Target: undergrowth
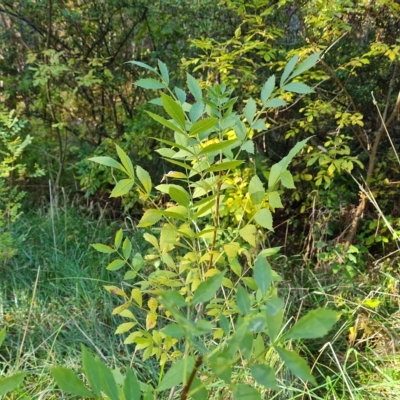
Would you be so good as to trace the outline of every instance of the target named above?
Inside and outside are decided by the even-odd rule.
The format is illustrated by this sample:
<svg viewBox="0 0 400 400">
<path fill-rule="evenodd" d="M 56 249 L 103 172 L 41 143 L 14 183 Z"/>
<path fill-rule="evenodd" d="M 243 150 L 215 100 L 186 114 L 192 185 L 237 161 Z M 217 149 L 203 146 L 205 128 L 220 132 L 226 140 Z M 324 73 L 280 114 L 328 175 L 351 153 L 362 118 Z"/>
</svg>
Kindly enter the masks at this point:
<svg viewBox="0 0 400 400">
<path fill-rule="evenodd" d="M 113 283 L 117 278 L 115 272 L 111 274 L 102 267 L 98 253 L 88 247 L 88 238 L 94 241 L 108 241 L 117 227 L 105 218 L 85 215 L 74 208 L 59 209 L 53 219 L 47 209 L 28 212 L 14 226 L 14 235 L 20 238 L 18 253 L 1 272 L 0 291 L 0 327 L 7 326 L 7 336 L 0 351 L 0 370 L 2 374 L 14 370 L 21 348 L 21 342 L 25 329 L 27 333 L 19 363 L 20 369 L 28 370 L 29 374 L 21 388 L 3 398 L 7 399 L 60 398 L 47 368 L 60 363 L 76 370 L 81 366 L 80 345 L 85 345 L 112 368 L 123 368 L 130 364 L 133 356 L 132 346 L 124 345 L 122 339 L 114 334 L 118 321 L 110 317 L 114 299 L 102 289 L 102 285 Z M 307 359 L 319 384 L 314 388 L 301 385 L 286 385 L 294 379 L 287 375 L 287 370 L 279 369 L 279 359 L 269 361 L 277 368 L 280 390 L 269 399 L 337 399 L 350 400 L 398 398 L 400 394 L 400 357 L 398 352 L 400 324 L 398 281 L 398 259 L 387 260 L 356 281 L 338 280 L 330 274 L 316 274 L 312 265 L 304 266 L 300 257 L 289 258 L 277 257 L 274 261 L 274 270 L 286 277 L 279 290 L 286 302 L 286 314 L 297 320 L 308 308 L 327 305 L 340 307 L 345 317 L 334 329 L 328 341 L 291 342 L 291 346 Z M 141 380 L 154 383 L 157 375 L 156 366 L 149 360 L 139 365 L 136 357 L 135 366 Z M 32 299 L 33 289 L 39 266 L 39 279 L 28 326 L 26 325 Z M 353 339 L 349 337 L 351 328 L 358 324 L 356 335 Z M 380 302 L 374 309 L 367 306 L 373 299 Z M 127 224 L 124 229 L 132 229 Z"/>
</svg>

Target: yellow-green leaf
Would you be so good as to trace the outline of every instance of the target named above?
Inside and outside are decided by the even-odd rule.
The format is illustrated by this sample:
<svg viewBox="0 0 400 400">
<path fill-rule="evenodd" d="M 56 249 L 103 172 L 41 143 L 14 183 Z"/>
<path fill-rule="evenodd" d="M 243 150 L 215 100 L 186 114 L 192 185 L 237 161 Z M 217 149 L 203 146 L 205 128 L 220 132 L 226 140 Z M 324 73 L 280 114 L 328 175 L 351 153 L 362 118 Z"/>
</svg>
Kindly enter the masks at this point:
<svg viewBox="0 0 400 400">
<path fill-rule="evenodd" d="M 265 208 L 261 208 L 263 209 L 258 210 L 254 216 L 254 220 L 261 226 L 272 231 L 274 231 L 273 226 L 273 221 L 271 211 Z"/>
<path fill-rule="evenodd" d="M 116 185 L 112 191 L 110 195 L 110 197 L 119 197 L 124 195 L 128 193 L 131 189 L 134 183 L 134 179 L 123 179 L 119 181 L 118 181 Z"/>
<path fill-rule="evenodd" d="M 139 180 L 142 184 L 144 189 L 147 194 L 151 194 L 150 193 L 152 189 L 152 182 L 150 176 L 148 172 L 138 165 L 136 168 L 136 174 Z"/>
<path fill-rule="evenodd" d="M 117 328 L 115 332 L 115 334 L 121 334 L 125 333 L 131 329 L 136 325 L 136 322 L 127 322 L 129 323 L 124 323 L 119 325 Z"/>
<path fill-rule="evenodd" d="M 248 243 L 254 247 L 256 247 L 256 235 L 257 231 L 255 225 L 250 224 L 248 225 L 247 225 L 239 231 L 240 236 Z"/>
</svg>

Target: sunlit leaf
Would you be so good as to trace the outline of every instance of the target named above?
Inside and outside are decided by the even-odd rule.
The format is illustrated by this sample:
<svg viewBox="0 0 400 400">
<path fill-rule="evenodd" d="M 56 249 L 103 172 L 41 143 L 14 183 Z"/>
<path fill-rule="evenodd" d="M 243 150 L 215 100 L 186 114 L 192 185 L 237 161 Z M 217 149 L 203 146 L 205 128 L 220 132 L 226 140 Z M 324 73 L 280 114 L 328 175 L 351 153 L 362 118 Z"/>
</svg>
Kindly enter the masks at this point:
<svg viewBox="0 0 400 400">
<path fill-rule="evenodd" d="M 244 110 L 244 114 L 250 126 L 252 124 L 256 111 L 256 104 L 254 100 L 255 99 L 250 98 L 247 102 Z"/>
<path fill-rule="evenodd" d="M 93 244 L 90 245 L 97 251 L 102 253 L 109 254 L 116 252 L 117 251 L 113 248 L 109 246 L 103 244 L 97 243 Z"/>
<path fill-rule="evenodd" d="M 282 202 L 281 201 L 280 194 L 276 191 L 270 191 L 272 192 L 268 192 L 268 201 L 271 207 L 276 208 L 282 208 L 283 206 Z"/>
<path fill-rule="evenodd" d="M 208 130 L 214 127 L 215 123 L 219 120 L 216 118 L 205 118 L 194 123 L 191 127 L 189 133 L 190 136 L 196 136 L 203 132 Z"/>
<path fill-rule="evenodd" d="M 161 95 L 164 109 L 173 120 L 185 131 L 185 115 L 183 110 L 180 104 L 177 103 L 174 99 L 167 95 L 163 93 Z"/>
<path fill-rule="evenodd" d="M 118 162 L 110 157 L 102 156 L 98 156 L 100 157 L 93 157 L 88 159 L 99 164 L 104 165 L 109 167 L 118 169 L 126 173 L 128 173 L 127 172 L 123 166 Z"/>
<path fill-rule="evenodd" d="M 199 83 L 194 77 L 187 73 L 187 81 L 188 87 L 190 91 L 196 100 L 198 102 L 202 100 L 202 91 Z"/>
<path fill-rule="evenodd" d="M 289 76 L 292 72 L 298 60 L 299 56 L 300 55 L 296 55 L 292 57 L 286 65 L 280 80 L 280 87 L 282 88 L 287 80 Z"/>
<path fill-rule="evenodd" d="M 111 271 L 115 271 L 121 269 L 126 263 L 126 261 L 120 259 L 116 259 L 107 265 L 106 269 Z"/>
<path fill-rule="evenodd" d="M 130 179 L 123 179 L 119 181 L 118 181 L 111 193 L 109 197 L 120 197 L 126 194 L 130 191 L 134 184 L 134 180 Z"/>
<path fill-rule="evenodd" d="M 255 226 L 251 224 L 246 225 L 246 226 L 239 230 L 239 235 L 248 243 L 254 247 L 256 247 L 256 235 L 257 231 Z"/>
<path fill-rule="evenodd" d="M 153 209 L 148 209 L 150 210 L 146 210 L 139 222 L 138 227 L 146 227 L 151 226 L 155 224 L 162 218 L 162 214 L 157 210 Z"/>
<path fill-rule="evenodd" d="M 312 93 L 315 91 L 307 85 L 301 82 L 292 82 L 288 84 L 287 84 L 282 88 L 285 90 L 291 92 L 302 94 L 307 94 Z"/>
<path fill-rule="evenodd" d="M 263 183 L 257 175 L 253 176 L 249 183 L 248 190 L 249 195 L 253 205 L 257 207 L 257 206 L 262 205 L 261 204 L 264 199 L 265 192 Z"/>
<path fill-rule="evenodd" d="M 265 83 L 263 86 L 261 93 L 261 100 L 264 106 L 271 95 L 273 90 L 275 86 L 275 77 L 273 74 Z"/>
<path fill-rule="evenodd" d="M 263 209 L 258 210 L 254 216 L 254 219 L 256 223 L 265 228 L 271 231 L 274 231 L 273 226 L 273 221 L 272 214 L 270 210 L 265 208 L 261 208 Z"/>
<path fill-rule="evenodd" d="M 137 165 L 136 170 L 136 174 L 139 180 L 142 184 L 147 194 L 150 194 L 152 187 L 152 182 L 149 173 L 141 167 Z"/>
</svg>

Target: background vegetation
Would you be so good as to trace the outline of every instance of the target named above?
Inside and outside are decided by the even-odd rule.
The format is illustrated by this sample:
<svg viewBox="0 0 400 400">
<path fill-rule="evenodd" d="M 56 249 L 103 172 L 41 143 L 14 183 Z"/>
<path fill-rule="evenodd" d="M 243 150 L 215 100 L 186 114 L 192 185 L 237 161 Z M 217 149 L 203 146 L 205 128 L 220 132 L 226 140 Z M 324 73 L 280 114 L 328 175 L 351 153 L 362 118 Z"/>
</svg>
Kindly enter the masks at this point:
<svg viewBox="0 0 400 400">
<path fill-rule="evenodd" d="M 269 259 L 273 269 L 284 279 L 279 285 L 279 294 L 285 301 L 285 321 L 295 321 L 316 306 L 334 308 L 343 315 L 333 330 L 322 339 L 293 341 L 287 346 L 306 358 L 318 380 L 317 390 L 299 382 L 275 359 L 279 390 L 270 394 L 270 398 L 369 399 L 400 397 L 398 338 L 399 322 L 400 166 L 399 153 L 400 71 L 400 5 L 394 1 L 270 1 L 264 0 L 242 1 L 176 0 L 152 1 L 0 1 L 0 324 L 8 329 L 0 351 L 0 371 L 5 377 L 16 371 L 30 371 L 22 385 L 4 398 L 57 398 L 58 393 L 48 367 L 61 364 L 80 370 L 82 342 L 111 367 L 123 372 L 132 365 L 140 381 L 158 386 L 159 362 L 143 358 L 132 344 L 124 344 L 124 336 L 114 335 L 121 317 L 111 315 L 119 301 L 103 290 L 103 285 L 120 285 L 123 275 L 105 270 L 107 264 L 89 245 L 93 243 L 112 243 L 119 228 L 132 237 L 135 250 L 144 254 L 150 247 L 136 227 L 147 207 L 140 192 L 134 190 L 121 199 L 109 196 L 119 175 L 114 176 L 106 166 L 88 161 L 89 157 L 115 156 L 115 143 L 148 172 L 153 182 L 159 184 L 172 167 L 155 151 L 160 146 L 156 139 L 174 140 L 173 132 L 150 118 L 146 111 L 159 112 L 157 102 L 151 101 L 160 91 L 151 92 L 135 82 L 154 77 L 151 71 L 129 61 L 141 62 L 156 68 L 160 59 L 168 66 L 170 82 L 185 89 L 187 71 L 200 81 L 203 89 L 222 82 L 233 89 L 233 112 L 244 113 L 249 98 L 259 99 L 262 86 L 274 74 L 278 83 L 289 60 L 298 55 L 298 64 L 311 55 L 321 51 L 317 65 L 294 78 L 297 90 L 276 88 L 276 103 L 264 109 L 260 117 L 266 125 L 251 132 L 256 151 L 232 172 L 232 188 L 221 201 L 221 224 L 225 233 L 221 240 L 230 241 L 238 224 L 251 218 L 246 195 L 254 172 L 267 184 L 272 166 L 281 160 L 296 143 L 311 137 L 289 167 L 296 189 L 278 188 L 283 207 L 265 203 L 273 213 L 274 232 L 268 231 L 260 243 L 260 248 L 281 247 L 281 252 Z M 197 99 L 187 96 L 186 103 L 193 105 Z M 315 89 L 310 94 L 301 82 Z M 222 396 L 217 383 L 214 396 Z M 170 200 L 160 197 L 159 207 Z"/>
</svg>

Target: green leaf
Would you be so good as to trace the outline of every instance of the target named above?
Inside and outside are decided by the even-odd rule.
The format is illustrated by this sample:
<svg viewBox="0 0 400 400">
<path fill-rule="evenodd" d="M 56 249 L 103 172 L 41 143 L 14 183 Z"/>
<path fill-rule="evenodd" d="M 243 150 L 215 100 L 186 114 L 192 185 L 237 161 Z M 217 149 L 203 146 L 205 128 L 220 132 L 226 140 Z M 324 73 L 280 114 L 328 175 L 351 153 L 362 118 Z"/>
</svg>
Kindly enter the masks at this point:
<svg viewBox="0 0 400 400">
<path fill-rule="evenodd" d="M 127 259 L 130 257 L 132 249 L 132 245 L 130 239 L 126 237 L 123 244 L 123 248 L 122 249 L 124 258 Z"/>
<path fill-rule="evenodd" d="M 128 173 L 127 172 L 123 166 L 118 162 L 110 157 L 104 157 L 102 156 L 98 157 L 93 157 L 88 159 L 99 164 L 104 165 L 109 167 L 118 169 L 126 173 Z"/>
<path fill-rule="evenodd" d="M 138 81 L 134 82 L 134 84 L 145 89 L 162 89 L 166 88 L 166 85 L 162 82 L 159 81 L 155 79 L 150 78 L 146 78 L 144 79 L 139 79 Z"/>
<path fill-rule="evenodd" d="M 248 330 L 240 344 L 239 349 L 242 355 L 247 362 L 252 358 L 253 352 L 253 343 L 254 341 L 253 334 L 254 333 L 249 330 Z"/>
<path fill-rule="evenodd" d="M 190 196 L 189 194 L 184 188 L 177 185 L 170 185 L 168 193 L 172 200 L 173 200 L 179 204 L 186 207 L 190 204 Z"/>
<path fill-rule="evenodd" d="M 275 297 L 277 298 L 268 299 L 266 303 L 266 308 L 267 314 L 271 316 L 275 316 L 277 313 L 283 309 L 285 303 L 284 302 L 281 298 Z"/>
<path fill-rule="evenodd" d="M 312 376 L 311 371 L 306 361 L 297 354 L 279 347 L 275 347 L 276 350 L 280 357 L 284 362 L 286 366 L 294 375 L 298 377 L 304 381 L 309 381 L 316 386 L 315 378 Z"/>
<path fill-rule="evenodd" d="M 111 400 L 119 400 L 119 394 L 117 384 L 116 385 L 115 379 L 110 369 L 103 363 L 99 361 L 98 362 L 100 373 L 100 377 L 101 389 L 110 399 Z"/>
<path fill-rule="evenodd" d="M 103 244 L 97 243 L 91 245 L 96 251 L 107 254 L 111 254 L 115 252 L 117 251 L 113 248 L 109 246 Z"/>
<path fill-rule="evenodd" d="M 289 189 L 295 189 L 295 187 L 293 177 L 291 173 L 287 170 L 283 170 L 285 171 L 282 171 L 280 176 L 281 182 L 283 186 Z"/>
<path fill-rule="evenodd" d="M 273 221 L 272 214 L 270 210 L 265 208 L 261 208 L 263 209 L 258 210 L 254 216 L 254 218 L 255 222 L 259 224 L 261 226 L 273 232 L 274 231 L 273 226 Z"/>
<path fill-rule="evenodd" d="M 234 397 L 237 400 L 262 400 L 262 398 L 260 394 L 256 389 L 249 385 L 243 384 L 239 384 L 237 385 L 236 385 L 233 391 Z"/>
<path fill-rule="evenodd" d="M 268 184 L 268 189 L 272 189 L 275 185 L 281 178 L 282 172 L 286 170 L 288 165 L 299 151 L 300 151 L 310 138 L 308 138 L 298 143 L 290 150 L 289 154 L 280 161 L 272 166 L 270 172 Z"/>
<path fill-rule="evenodd" d="M 262 256 L 258 256 L 255 262 L 253 276 L 263 297 L 265 296 L 271 285 L 272 281 L 272 271 L 271 267 L 266 258 Z"/>
<path fill-rule="evenodd" d="M 265 315 L 259 313 L 259 314 L 254 315 L 250 321 L 249 326 L 249 330 L 252 332 L 257 333 L 264 332 L 265 330 L 266 323 L 266 319 Z"/>
<path fill-rule="evenodd" d="M 221 313 L 219 321 L 219 325 L 222 329 L 224 331 L 225 335 L 229 335 L 230 331 L 230 327 L 229 320 L 222 314 Z"/>
<path fill-rule="evenodd" d="M 248 140 L 242 145 L 241 149 L 244 151 L 248 152 L 249 154 L 253 154 L 255 153 L 255 149 L 254 144 L 252 140 Z"/>
<path fill-rule="evenodd" d="M 287 80 L 287 79 L 292 72 L 298 60 L 299 56 L 300 55 L 295 55 L 287 64 L 281 77 L 280 83 L 280 87 L 282 88 Z"/>
<path fill-rule="evenodd" d="M 18 373 L 6 378 L 0 379 L 0 395 L 2 396 L 9 392 L 13 391 L 16 388 L 22 383 L 27 373 L 23 372 L 22 373 Z"/>
<path fill-rule="evenodd" d="M 134 184 L 134 180 L 132 179 L 122 179 L 116 184 L 110 195 L 110 197 L 120 197 L 126 194 L 130 191 Z"/>
<path fill-rule="evenodd" d="M 307 85 L 301 82 L 291 82 L 283 87 L 284 90 L 287 91 L 302 94 L 307 94 L 312 93 L 315 91 Z"/>
<path fill-rule="evenodd" d="M 0 332 L 0 348 L 3 343 L 6 335 L 6 327 L 4 327 Z"/>
<path fill-rule="evenodd" d="M 122 241 L 123 236 L 123 232 L 121 228 L 116 234 L 115 236 L 114 243 L 115 249 L 119 249 L 120 246 Z"/>
<path fill-rule="evenodd" d="M 283 207 L 279 193 L 276 191 L 270 191 L 272 192 L 268 192 L 268 200 L 271 207 L 276 208 L 283 208 Z M 272 219 L 272 216 L 271 217 Z"/>
<path fill-rule="evenodd" d="M 265 106 L 269 98 L 270 97 L 275 86 L 275 77 L 273 74 L 265 83 L 262 89 L 261 94 L 261 100 L 263 105 Z"/>
<path fill-rule="evenodd" d="M 263 184 L 259 177 L 256 175 L 254 176 L 253 176 L 249 183 L 248 190 L 249 195 L 252 202 L 255 207 L 260 206 L 263 200 L 264 200 L 265 192 Z"/>
<path fill-rule="evenodd" d="M 306 315 L 301 318 L 291 329 L 285 333 L 284 338 L 287 339 L 310 339 L 325 336 L 334 325 L 337 321 L 338 317 L 341 314 L 332 310 L 320 308 L 318 309 L 309 311 Z"/>
<path fill-rule="evenodd" d="M 241 121 L 238 121 L 235 126 L 234 129 L 234 131 L 238 139 L 242 142 L 246 139 L 248 133 L 247 132 L 245 124 Z"/>
<path fill-rule="evenodd" d="M 194 367 L 194 361 L 193 357 L 187 357 L 189 358 L 179 360 L 177 363 L 174 363 L 164 376 L 160 384 L 157 389 L 158 392 L 165 390 L 170 389 L 175 386 L 179 385 L 184 381 L 184 377 L 189 375 Z"/>
<path fill-rule="evenodd" d="M 128 61 L 128 63 L 129 63 L 140 66 L 141 67 L 149 70 L 157 74 L 158 74 L 156 70 L 152 67 L 142 62 L 138 61 L 137 61 L 131 60 L 133 61 Z"/>
<path fill-rule="evenodd" d="M 265 365 L 256 364 L 251 366 L 250 367 L 251 373 L 253 377 L 256 381 L 258 383 L 266 388 L 274 390 L 278 390 L 278 386 L 277 386 L 275 377 L 275 373 L 274 369 L 270 367 Z"/>
<path fill-rule="evenodd" d="M 217 163 L 203 171 L 206 172 L 212 172 L 223 171 L 227 171 L 231 169 L 235 169 L 236 168 L 244 162 L 243 160 L 235 160 L 231 161 L 227 161 L 219 163 Z"/>
<path fill-rule="evenodd" d="M 86 377 L 93 392 L 97 396 L 101 396 L 101 384 L 100 386 L 101 378 L 101 374 L 100 370 L 99 361 L 95 359 L 91 352 L 89 352 L 85 346 L 81 345 L 83 369 Z"/>
<path fill-rule="evenodd" d="M 250 312 L 251 304 L 250 298 L 248 292 L 240 285 L 239 284 L 237 288 L 236 299 L 237 305 L 240 311 L 246 316 Z"/>
<path fill-rule="evenodd" d="M 249 125 L 251 125 L 254 119 L 254 118 L 256 111 L 256 103 L 253 98 L 250 97 L 246 104 L 244 111 L 244 114 L 246 118 Z"/>
<path fill-rule="evenodd" d="M 121 269 L 125 264 L 126 263 L 125 261 L 120 259 L 117 259 L 113 261 L 106 267 L 107 270 L 114 271 Z"/>
<path fill-rule="evenodd" d="M 167 127 L 175 132 L 176 131 L 181 132 L 179 133 L 185 134 L 185 131 L 180 127 L 176 125 L 162 117 L 156 114 L 146 111 L 151 117 L 152 118 L 156 121 Z"/>
<path fill-rule="evenodd" d="M 204 111 L 204 104 L 202 101 L 198 101 L 194 104 L 193 104 L 189 112 L 189 116 L 191 121 L 194 122 L 196 122 L 202 115 Z"/>
<path fill-rule="evenodd" d="M 191 149 L 191 148 L 186 147 L 183 145 L 176 142 L 172 142 L 167 140 L 161 139 L 156 139 L 159 141 L 168 145 L 179 148 L 179 149 L 189 153 L 192 155 L 196 155 L 195 154 Z M 187 168 L 188 167 L 184 164 L 180 166 L 182 166 L 185 168 Z M 169 160 L 169 162 L 174 162 L 171 160 Z M 179 163 L 178 165 L 180 165 Z"/>
<path fill-rule="evenodd" d="M 214 275 L 203 282 L 198 286 L 195 292 L 192 300 L 192 304 L 204 303 L 212 299 L 220 287 L 225 274 L 225 271 Z"/>
<path fill-rule="evenodd" d="M 149 194 L 151 193 L 152 186 L 152 182 L 149 173 L 141 167 L 137 165 L 136 170 L 136 174 L 139 180 L 143 186 L 145 190 L 146 193 Z"/>
<path fill-rule="evenodd" d="M 239 230 L 239 234 L 245 241 L 251 245 L 251 246 L 256 247 L 256 235 L 257 231 L 255 226 L 251 224 L 248 224 L 243 228 Z"/>
<path fill-rule="evenodd" d="M 182 129 L 185 133 L 186 128 L 185 127 L 185 115 L 183 110 L 180 104 L 179 104 L 171 97 L 163 93 L 161 95 L 163 106 L 165 110 L 168 114 Z"/>
<path fill-rule="evenodd" d="M 130 159 L 126 153 L 117 145 L 116 146 L 117 153 L 123 166 L 125 169 L 129 177 L 133 180 L 135 179 L 134 170 L 132 163 Z"/>
<path fill-rule="evenodd" d="M 51 367 L 50 370 L 52 376 L 61 390 L 67 393 L 83 397 L 95 397 L 85 386 L 81 380 L 77 376 L 73 371 L 67 368 L 58 366 L 60 367 Z"/>
<path fill-rule="evenodd" d="M 132 370 L 129 367 L 126 372 L 126 375 L 123 387 L 123 392 L 125 400 L 139 400 L 141 399 L 141 395 L 140 384 Z"/>
<path fill-rule="evenodd" d="M 162 329 L 161 332 L 168 336 L 169 336 L 173 338 L 180 339 L 184 336 L 185 333 L 181 326 L 177 324 L 171 323 L 173 324 L 169 324 Z"/>
<path fill-rule="evenodd" d="M 187 73 L 187 81 L 188 87 L 190 91 L 196 100 L 198 102 L 202 100 L 202 91 L 199 83 L 194 77 Z"/>
<path fill-rule="evenodd" d="M 282 99 L 278 98 L 274 98 L 270 100 L 265 104 L 265 108 L 276 108 L 285 106 L 288 103 Z"/>
<path fill-rule="evenodd" d="M 266 130 L 268 129 L 264 120 L 263 119 L 259 119 L 251 125 L 251 128 L 255 130 Z"/>
<path fill-rule="evenodd" d="M 311 55 L 307 58 L 301 62 L 291 75 L 290 80 L 299 75 L 305 71 L 313 67 L 317 62 L 322 51 L 320 51 Z"/>
<path fill-rule="evenodd" d="M 232 145 L 238 141 L 235 139 L 231 139 L 233 140 L 222 141 L 217 143 L 213 143 L 205 147 L 201 150 L 199 154 L 208 154 L 210 153 L 219 151 L 231 146 Z"/>
<path fill-rule="evenodd" d="M 169 75 L 167 66 L 162 61 L 158 60 L 158 66 L 161 73 L 161 75 L 167 85 L 169 84 Z"/>
<path fill-rule="evenodd" d="M 157 210 L 153 209 L 147 209 L 144 214 L 140 220 L 138 225 L 136 226 L 142 228 L 151 226 L 155 224 L 162 218 L 162 214 Z"/>
<path fill-rule="evenodd" d="M 179 87 L 175 87 L 174 90 L 179 102 L 182 104 L 184 104 L 186 102 L 186 98 L 187 96 L 185 92 L 181 89 Z"/>
<path fill-rule="evenodd" d="M 209 398 L 207 390 L 199 379 L 195 377 L 190 388 L 194 393 L 193 394 L 189 393 L 190 398 L 194 400 L 208 400 Z"/>
<path fill-rule="evenodd" d="M 191 127 L 189 133 L 190 136 L 196 136 L 203 132 L 208 130 L 214 127 L 215 123 L 219 120 L 216 118 L 205 118 L 194 123 Z"/>
<path fill-rule="evenodd" d="M 267 329 L 269 337 L 271 342 L 274 342 L 277 338 L 281 330 L 284 312 L 283 308 L 275 314 L 273 315 L 269 314 L 269 311 L 267 307 L 266 317 Z"/>
</svg>

